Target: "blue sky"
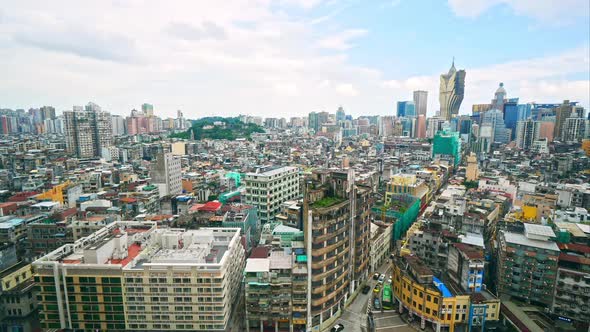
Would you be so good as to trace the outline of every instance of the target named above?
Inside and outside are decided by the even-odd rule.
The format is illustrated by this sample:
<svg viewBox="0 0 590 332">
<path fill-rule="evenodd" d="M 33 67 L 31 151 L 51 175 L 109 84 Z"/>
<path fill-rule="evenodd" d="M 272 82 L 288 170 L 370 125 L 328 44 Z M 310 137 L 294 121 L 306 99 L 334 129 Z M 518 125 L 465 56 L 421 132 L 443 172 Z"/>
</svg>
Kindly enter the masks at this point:
<svg viewBox="0 0 590 332">
<path fill-rule="evenodd" d="M 115 114 L 126 114 L 144 102 L 152 103 L 161 116 L 173 116 L 178 108 L 192 118 L 210 115 L 236 115 L 242 113 L 266 116 L 304 116 L 311 111 L 325 110 L 333 112 L 340 105 L 355 116 L 366 114 L 393 115 L 396 101 L 411 98 L 413 89 L 429 90 L 429 115 L 438 109 L 438 76 L 449 68 L 453 55 L 457 66 L 467 71 L 465 99 L 460 113 L 469 113 L 472 104 L 489 102 L 499 82 L 504 82 L 509 97 L 520 97 L 522 102 L 559 102 L 564 99 L 576 100 L 589 107 L 589 76 L 590 2 L 583 0 L 372 0 L 279 0 L 173 1 L 165 3 L 149 0 L 88 1 L 79 9 L 67 1 L 40 2 L 24 0 L 5 4 L 0 10 L 0 69 L 5 79 L 0 80 L 0 108 L 23 108 L 53 105 L 61 111 L 92 100 Z"/>
</svg>

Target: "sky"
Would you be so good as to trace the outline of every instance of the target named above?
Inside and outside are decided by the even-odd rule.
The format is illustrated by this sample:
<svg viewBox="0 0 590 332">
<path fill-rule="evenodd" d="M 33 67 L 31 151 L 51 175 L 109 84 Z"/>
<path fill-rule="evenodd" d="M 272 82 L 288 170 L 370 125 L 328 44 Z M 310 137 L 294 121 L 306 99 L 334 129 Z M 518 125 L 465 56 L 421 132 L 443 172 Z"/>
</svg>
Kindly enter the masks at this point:
<svg viewBox="0 0 590 332">
<path fill-rule="evenodd" d="M 413 90 L 428 90 L 428 116 L 439 110 L 438 96 L 439 75 L 448 71 L 454 56 L 456 68 L 466 70 L 465 94 L 460 113 L 470 113 L 473 104 L 490 102 L 499 83 L 503 81 L 509 98 L 519 97 L 521 102 L 557 103 L 567 99 L 578 102 L 587 108 L 590 104 L 590 0 L 294 0 L 152 1 L 144 0 L 60 1 L 0 0 L 0 108 L 27 108 L 52 105 L 60 112 L 93 101 L 112 113 L 124 115 L 144 103 L 153 103 L 156 115 L 173 117 L 180 108 L 188 118 L 245 114 L 267 117 L 288 117 L 305 116 L 312 111 L 335 112 L 340 105 L 351 115 L 395 115 L 396 101 L 411 100 Z"/>
</svg>

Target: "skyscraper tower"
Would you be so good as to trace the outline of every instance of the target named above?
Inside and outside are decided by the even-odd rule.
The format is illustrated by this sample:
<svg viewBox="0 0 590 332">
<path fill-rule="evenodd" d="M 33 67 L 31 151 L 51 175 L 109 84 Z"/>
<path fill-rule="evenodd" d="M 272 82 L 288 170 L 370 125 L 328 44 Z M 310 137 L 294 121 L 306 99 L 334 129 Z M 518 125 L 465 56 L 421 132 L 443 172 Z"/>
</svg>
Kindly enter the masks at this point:
<svg viewBox="0 0 590 332">
<path fill-rule="evenodd" d="M 440 79 L 440 90 L 439 94 L 440 110 L 440 116 L 447 120 L 447 121 L 458 114 L 460 106 L 464 96 L 465 75 L 466 75 L 465 69 L 457 71 L 454 65 L 454 58 L 453 63 L 447 74 L 441 74 Z"/>
<path fill-rule="evenodd" d="M 415 105 L 416 113 L 419 117 L 419 115 L 424 115 L 426 118 L 427 110 L 427 100 L 428 92 L 426 91 L 419 90 L 413 92 L 413 100 Z"/>
<path fill-rule="evenodd" d="M 506 103 L 506 99 L 507 93 L 504 87 L 504 83 L 499 83 L 499 86 L 494 95 L 494 99 L 493 99 L 491 104 L 492 109 L 504 110 L 504 104 Z"/>
<path fill-rule="evenodd" d="M 81 107 L 74 107 L 73 111 L 64 111 L 66 144 L 67 152 L 75 155 L 80 158 L 89 158 L 101 156 L 102 148 L 106 148 L 111 146 L 112 136 L 112 121 L 110 113 L 102 111 L 98 105 L 89 102 L 83 111 Z"/>
</svg>

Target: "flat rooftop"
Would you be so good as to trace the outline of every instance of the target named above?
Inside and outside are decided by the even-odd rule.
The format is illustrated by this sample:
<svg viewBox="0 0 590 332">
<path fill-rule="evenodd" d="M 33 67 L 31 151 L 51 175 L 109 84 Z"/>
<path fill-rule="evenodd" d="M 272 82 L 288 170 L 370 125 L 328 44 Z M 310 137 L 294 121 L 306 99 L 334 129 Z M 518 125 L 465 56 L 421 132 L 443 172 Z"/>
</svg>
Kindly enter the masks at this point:
<svg viewBox="0 0 590 332">
<path fill-rule="evenodd" d="M 519 245 L 538 248 L 550 250 L 555 251 L 559 251 L 559 248 L 555 242 L 551 241 L 546 241 L 529 239 L 525 235 L 517 233 L 509 232 L 504 232 L 504 238 L 507 243 L 517 244 Z"/>
</svg>

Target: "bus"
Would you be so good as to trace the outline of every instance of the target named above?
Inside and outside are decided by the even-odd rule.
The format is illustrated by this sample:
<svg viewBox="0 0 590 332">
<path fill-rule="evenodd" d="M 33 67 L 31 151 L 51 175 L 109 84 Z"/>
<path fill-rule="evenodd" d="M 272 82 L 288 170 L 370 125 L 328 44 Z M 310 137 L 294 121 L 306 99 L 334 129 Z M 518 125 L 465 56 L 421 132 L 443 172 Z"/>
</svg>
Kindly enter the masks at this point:
<svg viewBox="0 0 590 332">
<path fill-rule="evenodd" d="M 393 309 L 393 296 L 392 292 L 391 285 L 386 283 L 383 287 L 382 298 L 382 306 L 384 310 L 389 310 Z"/>
</svg>

